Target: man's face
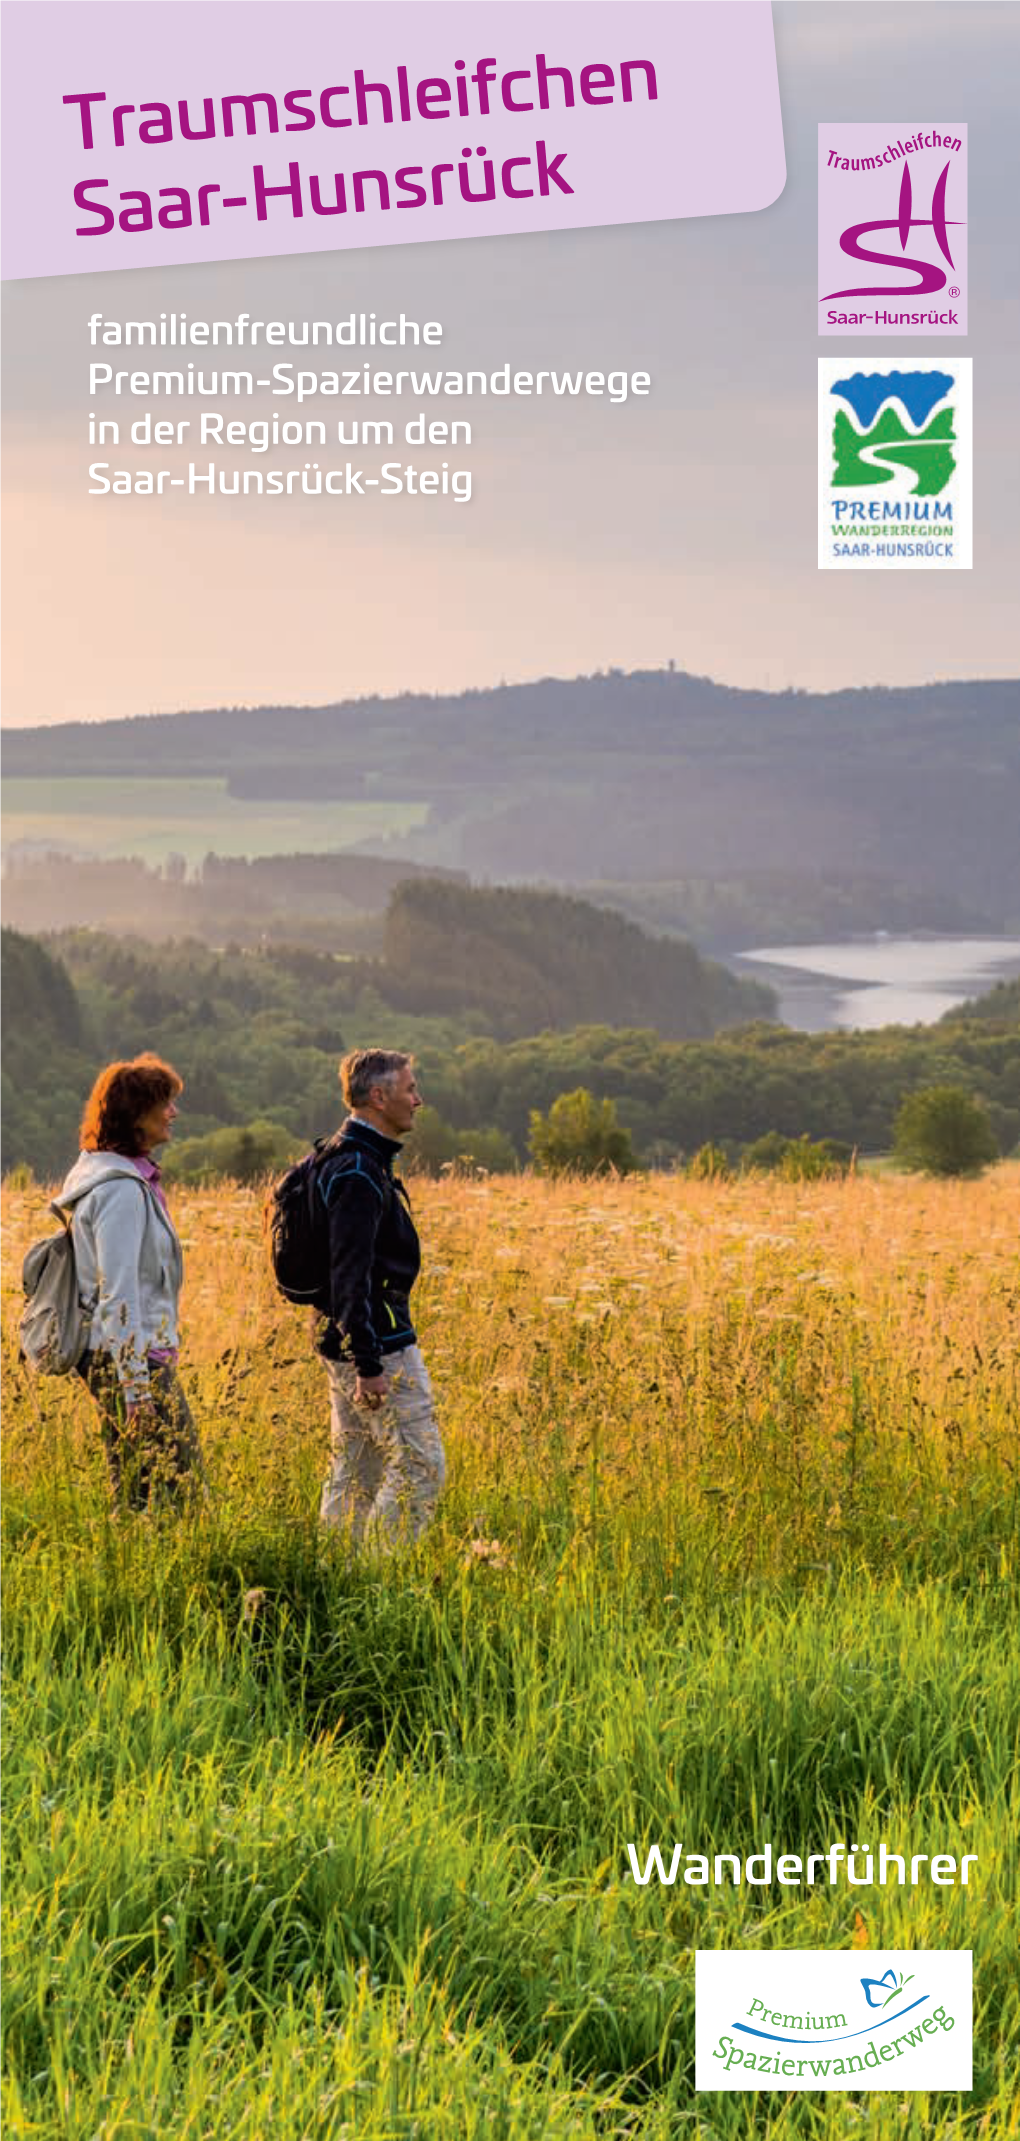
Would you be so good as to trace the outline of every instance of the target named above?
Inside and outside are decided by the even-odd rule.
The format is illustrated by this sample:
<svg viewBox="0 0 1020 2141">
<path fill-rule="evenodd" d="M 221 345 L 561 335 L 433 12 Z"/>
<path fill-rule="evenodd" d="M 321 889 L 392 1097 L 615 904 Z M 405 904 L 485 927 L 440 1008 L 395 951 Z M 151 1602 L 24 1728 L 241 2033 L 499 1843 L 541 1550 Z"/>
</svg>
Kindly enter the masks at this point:
<svg viewBox="0 0 1020 2141">
<path fill-rule="evenodd" d="M 423 1103 L 413 1065 L 405 1065 L 390 1081 L 372 1088 L 372 1103 L 386 1134 L 402 1139 L 412 1128 L 415 1113 Z"/>
</svg>

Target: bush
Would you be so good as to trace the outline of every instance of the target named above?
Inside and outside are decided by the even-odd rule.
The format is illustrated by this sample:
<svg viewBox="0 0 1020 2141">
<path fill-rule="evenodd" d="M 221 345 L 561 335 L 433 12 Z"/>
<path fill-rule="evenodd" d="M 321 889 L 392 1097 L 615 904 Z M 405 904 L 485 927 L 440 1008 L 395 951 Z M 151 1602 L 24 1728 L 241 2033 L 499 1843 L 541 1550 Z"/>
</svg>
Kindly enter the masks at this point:
<svg viewBox="0 0 1020 2141">
<path fill-rule="evenodd" d="M 775 1173 L 787 1181 L 813 1180 L 848 1173 L 853 1157 L 853 1148 L 845 1142 L 829 1138 L 812 1140 L 806 1133 L 793 1140 L 773 1130 L 744 1148 L 741 1161 L 745 1170 Z"/>
<path fill-rule="evenodd" d="M 267 1174 L 278 1172 L 290 1164 L 302 1150 L 301 1141 L 279 1124 L 259 1119 L 247 1125 L 214 1130 L 206 1135 L 183 1140 L 168 1151 L 162 1169 L 168 1181 L 203 1183 L 225 1178 L 248 1184 Z"/>
<path fill-rule="evenodd" d="M 894 1124 L 894 1153 L 905 1167 L 944 1177 L 976 1175 L 999 1157 L 998 1144 L 984 1107 L 958 1087 L 942 1086 L 921 1089 L 908 1096 L 900 1108 Z"/>
<path fill-rule="evenodd" d="M 630 1132 L 618 1122 L 615 1104 L 611 1099 L 596 1100 L 590 1091 L 582 1087 L 557 1097 L 546 1116 L 537 1110 L 531 1110 L 528 1141 L 529 1150 L 538 1172 L 549 1175 L 572 1173 L 587 1175 L 634 1172 L 639 1164 L 632 1146 Z"/>
<path fill-rule="evenodd" d="M 436 1109 L 426 1104 L 417 1113 L 412 1134 L 402 1161 L 403 1171 L 435 1176 L 444 1170 L 462 1166 L 480 1168 L 489 1173 L 516 1172 L 518 1164 L 517 1155 L 509 1137 L 501 1130 L 456 1129 L 447 1123 Z"/>
<path fill-rule="evenodd" d="M 724 1150 L 719 1146 L 712 1143 L 706 1143 L 695 1152 L 688 1163 L 687 1173 L 694 1180 L 725 1180 L 729 1178 L 731 1171 L 729 1160 Z"/>
</svg>

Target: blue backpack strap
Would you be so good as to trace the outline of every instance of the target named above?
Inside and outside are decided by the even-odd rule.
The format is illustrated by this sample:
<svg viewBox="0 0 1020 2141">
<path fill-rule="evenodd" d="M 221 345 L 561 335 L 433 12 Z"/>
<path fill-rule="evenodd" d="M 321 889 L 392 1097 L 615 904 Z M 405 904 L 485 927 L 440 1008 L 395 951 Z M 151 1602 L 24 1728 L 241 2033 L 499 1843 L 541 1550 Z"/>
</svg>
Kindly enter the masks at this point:
<svg viewBox="0 0 1020 2141">
<path fill-rule="evenodd" d="M 324 1205 L 328 1209 L 333 1185 L 341 1179 L 358 1176 L 369 1183 L 382 1203 L 386 1202 L 385 1192 L 380 1183 L 379 1176 L 385 1176 L 385 1170 L 373 1164 L 359 1148 L 351 1148 L 349 1152 L 337 1154 L 334 1166 L 324 1166 L 317 1172 L 317 1186 Z"/>
</svg>

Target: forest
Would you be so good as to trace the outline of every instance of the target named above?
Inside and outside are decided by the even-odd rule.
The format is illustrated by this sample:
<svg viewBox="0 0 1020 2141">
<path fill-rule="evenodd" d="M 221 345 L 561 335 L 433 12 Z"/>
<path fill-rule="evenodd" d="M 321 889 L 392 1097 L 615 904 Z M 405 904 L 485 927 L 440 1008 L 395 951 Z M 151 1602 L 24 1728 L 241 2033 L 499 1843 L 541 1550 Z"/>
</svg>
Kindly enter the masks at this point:
<svg viewBox="0 0 1020 2141">
<path fill-rule="evenodd" d="M 346 1048 L 374 1043 L 414 1049 L 430 1111 L 428 1151 L 443 1158 L 462 1148 L 490 1166 L 525 1162 L 530 1112 L 579 1087 L 613 1101 L 644 1165 L 676 1166 L 708 1143 L 739 1149 L 768 1134 L 837 1140 L 865 1154 L 888 1150 L 895 1115 L 905 1095 L 921 1085 L 957 1085 L 985 1103 L 1001 1151 L 1011 1153 L 1020 1141 L 1020 982 L 1007 983 L 935 1026 L 807 1035 L 766 1021 L 756 1000 L 682 946 L 646 940 L 632 971 L 626 923 L 592 912 L 587 949 L 573 901 L 541 906 L 540 895 L 475 894 L 441 885 L 429 888 L 436 905 L 395 893 L 390 922 L 394 964 L 342 959 L 295 946 L 213 951 L 191 942 L 155 946 L 81 930 L 43 941 L 3 932 L 3 1168 L 30 1167 L 41 1179 L 60 1175 L 73 1155 L 83 1099 L 101 1062 L 150 1047 L 171 1060 L 186 1080 L 175 1152 L 225 1132 L 247 1137 L 248 1171 L 279 1163 L 341 1117 L 336 1061 Z M 445 996 L 427 963 L 445 903 L 459 898 L 469 958 L 460 989 L 448 975 Z M 678 1034 L 682 986 L 700 984 L 701 1030 Z M 675 987 L 672 1036 L 656 1020 L 656 989 L 664 976 Z M 550 922 L 565 909 L 573 931 L 569 962 Z M 500 993 L 485 969 L 482 919 L 487 918 Z M 416 937 L 409 912 L 417 903 L 423 932 Z"/>
</svg>

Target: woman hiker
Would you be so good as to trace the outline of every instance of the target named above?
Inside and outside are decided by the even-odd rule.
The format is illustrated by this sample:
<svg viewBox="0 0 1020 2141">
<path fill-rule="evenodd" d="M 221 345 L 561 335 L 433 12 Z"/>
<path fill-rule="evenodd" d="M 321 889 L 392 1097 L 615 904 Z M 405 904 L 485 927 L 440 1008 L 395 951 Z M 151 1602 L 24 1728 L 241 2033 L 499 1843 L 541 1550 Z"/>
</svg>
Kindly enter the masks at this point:
<svg viewBox="0 0 1020 2141">
<path fill-rule="evenodd" d="M 130 1061 L 109 1063 L 98 1077 L 87 1100 L 80 1133 L 82 1150 L 55 1200 L 71 1218 L 80 1296 L 92 1318 L 88 1346 L 78 1369 L 98 1407 L 115 1507 L 135 1511 L 185 1504 L 203 1486 L 199 1439 L 178 1374 L 178 1300 L 184 1273 L 181 1246 L 171 1219 L 155 1153 L 169 1140 L 183 1081 L 171 1066 L 150 1053 Z"/>
</svg>

